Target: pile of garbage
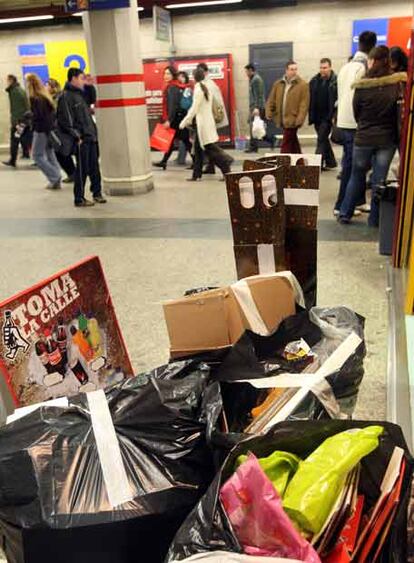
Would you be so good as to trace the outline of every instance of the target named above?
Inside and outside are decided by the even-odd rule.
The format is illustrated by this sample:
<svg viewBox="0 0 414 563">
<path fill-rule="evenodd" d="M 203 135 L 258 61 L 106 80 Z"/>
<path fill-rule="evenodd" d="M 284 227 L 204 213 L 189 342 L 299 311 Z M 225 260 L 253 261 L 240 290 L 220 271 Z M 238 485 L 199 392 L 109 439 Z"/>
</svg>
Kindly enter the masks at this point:
<svg viewBox="0 0 414 563">
<path fill-rule="evenodd" d="M 184 560 L 229 563 L 295 561 L 337 563 L 350 561 L 407 562 L 407 511 L 414 465 L 400 429 L 386 422 L 352 421 L 352 416 L 364 372 L 365 342 L 363 317 L 345 307 L 305 309 L 300 287 L 289 273 L 252 277 L 225 288 L 195 291 L 165 306 L 171 345 L 171 362 L 146 373 L 120 381 L 108 388 L 70 397 L 58 405 L 44 404 L 0 427 L 0 542 L 10 563 L 92 563 L 170 563 Z"/>
</svg>

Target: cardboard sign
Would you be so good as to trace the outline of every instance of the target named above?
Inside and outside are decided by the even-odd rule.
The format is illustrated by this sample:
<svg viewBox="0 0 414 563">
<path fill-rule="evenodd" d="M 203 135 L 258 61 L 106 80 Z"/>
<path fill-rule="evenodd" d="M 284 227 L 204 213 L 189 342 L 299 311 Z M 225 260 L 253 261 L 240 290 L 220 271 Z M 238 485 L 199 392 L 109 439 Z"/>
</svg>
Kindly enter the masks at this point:
<svg viewBox="0 0 414 563">
<path fill-rule="evenodd" d="M 105 387 L 134 374 L 116 316 L 99 258 L 91 257 L 65 270 L 0 304 L 0 369 L 17 406 L 23 406 Z"/>
</svg>

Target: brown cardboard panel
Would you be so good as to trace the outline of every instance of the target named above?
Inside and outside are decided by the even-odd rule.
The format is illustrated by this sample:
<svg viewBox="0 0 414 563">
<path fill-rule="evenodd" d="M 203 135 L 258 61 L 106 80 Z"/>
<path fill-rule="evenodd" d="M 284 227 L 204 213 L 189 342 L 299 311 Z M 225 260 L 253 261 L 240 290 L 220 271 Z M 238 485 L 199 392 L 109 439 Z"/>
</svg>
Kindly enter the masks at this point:
<svg viewBox="0 0 414 563">
<path fill-rule="evenodd" d="M 276 168 L 248 171 L 240 173 L 226 174 L 226 183 L 234 243 L 238 245 L 247 244 L 273 244 L 283 247 L 285 240 L 286 218 L 285 214 L 284 195 L 282 183 L 278 177 Z M 240 183 L 245 178 L 250 179 L 253 185 L 254 197 L 254 205 L 250 208 L 243 207 L 241 200 Z M 270 176 L 275 178 L 277 197 L 277 202 L 265 204 L 262 183 L 264 176 Z"/>
<path fill-rule="evenodd" d="M 295 313 L 295 297 L 289 281 L 283 278 L 260 278 L 247 280 L 249 286 L 256 306 L 261 316 L 269 331 L 273 332 L 278 326 L 283 319 Z"/>
<path fill-rule="evenodd" d="M 193 352 L 201 350 L 221 348 L 231 344 L 227 320 L 228 314 L 226 308 L 226 292 L 211 292 L 170 302 L 164 304 L 164 313 L 167 325 L 172 351 Z"/>
</svg>

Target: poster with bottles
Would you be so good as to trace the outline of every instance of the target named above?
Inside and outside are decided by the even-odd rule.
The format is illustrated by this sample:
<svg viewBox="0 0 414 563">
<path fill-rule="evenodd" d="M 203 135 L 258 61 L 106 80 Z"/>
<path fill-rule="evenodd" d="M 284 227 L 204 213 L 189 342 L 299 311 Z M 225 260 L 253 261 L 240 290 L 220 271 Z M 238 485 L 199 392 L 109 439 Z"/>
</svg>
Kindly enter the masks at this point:
<svg viewBox="0 0 414 563">
<path fill-rule="evenodd" d="M 16 406 L 24 406 L 62 397 L 107 387 L 134 374 L 117 319 L 100 260 L 96 257 L 91 257 L 19 294 L 0 304 L 0 371 L 5 379 Z"/>
</svg>

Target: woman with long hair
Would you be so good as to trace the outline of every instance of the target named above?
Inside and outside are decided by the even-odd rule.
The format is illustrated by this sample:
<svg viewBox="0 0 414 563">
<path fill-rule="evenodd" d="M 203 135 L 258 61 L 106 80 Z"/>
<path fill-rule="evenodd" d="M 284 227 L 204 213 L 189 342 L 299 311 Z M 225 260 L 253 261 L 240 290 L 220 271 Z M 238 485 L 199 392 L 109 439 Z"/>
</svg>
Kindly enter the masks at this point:
<svg viewBox="0 0 414 563">
<path fill-rule="evenodd" d="M 61 189 L 61 171 L 54 151 L 49 142 L 49 135 L 53 128 L 56 120 L 55 106 L 54 101 L 39 77 L 35 74 L 31 73 L 26 75 L 26 83 L 31 107 L 33 130 L 34 132 L 32 154 L 34 161 L 49 181 L 46 189 Z"/>
<path fill-rule="evenodd" d="M 353 103 L 354 107 L 354 113 L 357 124 L 354 146 L 352 172 L 341 207 L 338 221 L 343 224 L 350 223 L 357 203 L 362 197 L 365 190 L 365 181 L 366 175 L 372 164 L 372 183 L 374 196 L 371 203 L 371 210 L 368 222 L 370 226 L 376 227 L 379 223 L 379 207 L 375 193 L 376 187 L 383 185 L 387 178 L 390 166 L 398 146 L 398 105 L 401 95 L 401 83 L 407 80 L 406 72 L 392 73 L 389 49 L 383 45 L 375 48 L 369 53 L 367 76 L 354 84 L 355 92 Z"/>
<path fill-rule="evenodd" d="M 221 149 L 218 144 L 219 138 L 217 131 L 213 108 L 213 96 L 204 82 L 205 76 L 205 71 L 198 67 L 193 73 L 196 84 L 194 90 L 194 94 L 193 103 L 187 115 L 180 124 L 180 130 L 190 126 L 195 118 L 196 124 L 196 135 L 194 157 L 194 164 L 193 175 L 190 181 L 196 181 L 202 178 L 203 150 L 211 162 L 216 165 L 222 171 L 223 175 L 231 171 L 230 167 L 233 160 L 230 156 Z"/>
<path fill-rule="evenodd" d="M 170 150 L 166 153 L 161 161 L 154 165 L 165 170 L 169 159 L 174 149 L 175 140 L 181 140 L 185 145 L 187 152 L 191 154 L 192 148 L 189 131 L 179 131 L 179 124 L 186 115 L 186 111 L 182 107 L 182 99 L 184 91 L 187 86 L 178 80 L 178 74 L 174 66 L 167 66 L 164 70 L 164 76 L 165 87 L 163 93 L 163 111 L 162 120 L 163 124 L 166 129 L 173 128 L 176 132 L 175 137 L 171 145 Z"/>
</svg>

